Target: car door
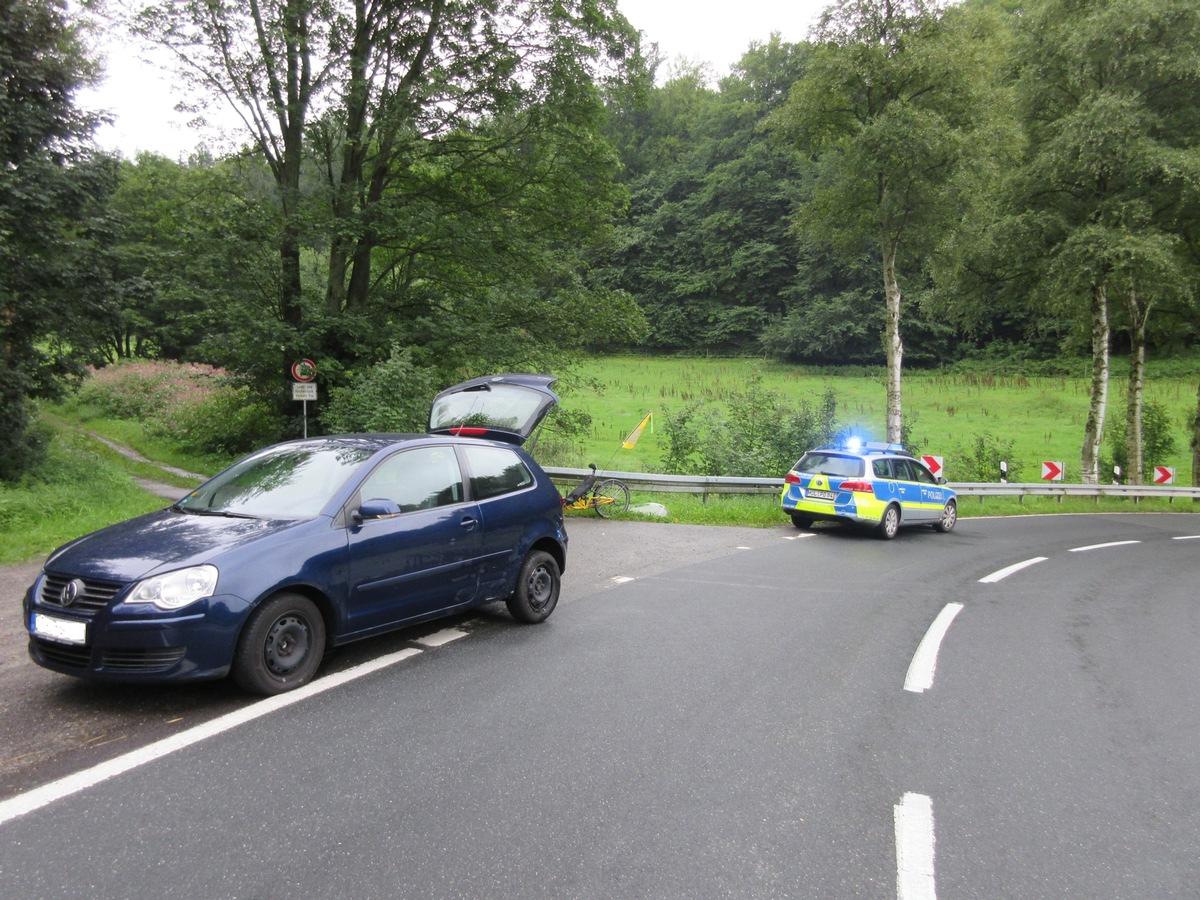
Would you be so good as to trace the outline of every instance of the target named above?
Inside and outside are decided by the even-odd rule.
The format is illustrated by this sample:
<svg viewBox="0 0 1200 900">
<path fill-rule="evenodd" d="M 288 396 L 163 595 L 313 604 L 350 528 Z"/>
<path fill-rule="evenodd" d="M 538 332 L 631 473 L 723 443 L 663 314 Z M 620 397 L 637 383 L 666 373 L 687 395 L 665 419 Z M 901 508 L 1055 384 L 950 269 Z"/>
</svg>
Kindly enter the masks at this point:
<svg viewBox="0 0 1200 900">
<path fill-rule="evenodd" d="M 477 594 L 479 578 L 478 561 L 481 536 L 479 505 L 466 499 L 460 466 L 452 443 L 400 450 L 380 463 L 364 480 L 354 501 L 348 531 L 349 558 L 347 630 L 356 635 L 473 602 Z"/>
<path fill-rule="evenodd" d="M 928 488 L 937 487 L 931 476 L 922 466 L 912 460 L 896 458 L 892 460 L 898 482 L 897 488 L 901 498 L 902 512 L 902 520 L 910 523 L 921 522 L 931 522 L 937 519 L 941 509 L 940 504 L 930 501 Z"/>
<path fill-rule="evenodd" d="M 490 599 L 505 596 L 506 587 L 515 575 L 529 541 L 528 534 L 532 523 L 538 520 L 542 514 L 532 490 L 536 479 L 514 449 L 486 444 L 463 443 L 459 449 L 466 463 L 471 498 L 478 503 L 482 519 L 481 554 L 481 596 Z"/>
</svg>

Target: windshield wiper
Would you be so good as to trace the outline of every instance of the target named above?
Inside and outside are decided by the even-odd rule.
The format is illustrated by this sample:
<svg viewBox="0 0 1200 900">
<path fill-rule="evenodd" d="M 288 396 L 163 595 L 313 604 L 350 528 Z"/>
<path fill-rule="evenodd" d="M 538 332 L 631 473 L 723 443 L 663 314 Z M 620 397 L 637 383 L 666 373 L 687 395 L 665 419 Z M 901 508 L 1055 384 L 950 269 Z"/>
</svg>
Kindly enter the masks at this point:
<svg viewBox="0 0 1200 900">
<path fill-rule="evenodd" d="M 175 511 L 187 514 L 205 516 L 213 516 L 248 519 L 258 519 L 259 517 L 254 515 L 227 510 L 206 508 L 194 508 L 182 506 L 178 503 L 169 508 Z"/>
</svg>

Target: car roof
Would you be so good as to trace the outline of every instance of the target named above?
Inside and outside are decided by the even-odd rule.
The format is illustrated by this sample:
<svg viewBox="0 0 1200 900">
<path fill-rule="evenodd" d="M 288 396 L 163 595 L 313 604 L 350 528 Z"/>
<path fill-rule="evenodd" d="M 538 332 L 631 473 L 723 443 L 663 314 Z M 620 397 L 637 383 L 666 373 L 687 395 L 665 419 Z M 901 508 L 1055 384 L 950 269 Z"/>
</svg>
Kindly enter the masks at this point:
<svg viewBox="0 0 1200 900">
<path fill-rule="evenodd" d="M 910 452 L 906 450 L 902 444 L 896 443 L 864 442 L 854 447 L 846 444 L 838 445 L 829 445 L 816 448 L 808 452 L 833 452 L 858 456 L 880 456 L 884 455 L 897 456 L 912 459 L 914 458 Z"/>
</svg>

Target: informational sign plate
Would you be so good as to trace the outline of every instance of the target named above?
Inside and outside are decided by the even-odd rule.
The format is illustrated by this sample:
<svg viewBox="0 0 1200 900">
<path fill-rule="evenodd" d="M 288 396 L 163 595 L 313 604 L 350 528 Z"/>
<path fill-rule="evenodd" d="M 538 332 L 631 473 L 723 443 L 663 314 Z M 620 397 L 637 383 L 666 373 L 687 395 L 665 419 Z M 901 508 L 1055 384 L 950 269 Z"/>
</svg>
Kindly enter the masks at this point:
<svg viewBox="0 0 1200 900">
<path fill-rule="evenodd" d="M 317 385 L 313 383 L 294 383 L 292 386 L 292 395 L 294 401 L 313 401 L 317 400 Z"/>
</svg>

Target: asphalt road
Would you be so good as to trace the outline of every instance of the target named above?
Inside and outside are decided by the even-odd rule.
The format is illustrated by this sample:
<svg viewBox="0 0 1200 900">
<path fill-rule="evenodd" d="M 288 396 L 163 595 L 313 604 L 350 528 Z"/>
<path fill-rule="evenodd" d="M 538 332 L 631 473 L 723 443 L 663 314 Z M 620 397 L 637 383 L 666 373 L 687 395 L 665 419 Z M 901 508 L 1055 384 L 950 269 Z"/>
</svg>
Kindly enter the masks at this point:
<svg viewBox="0 0 1200 900">
<path fill-rule="evenodd" d="M 1193 896 L 1200 881 L 1200 763 L 1197 758 L 1200 618 L 1195 596 L 1200 517 L 1153 515 L 966 520 L 949 536 L 922 529 L 888 543 L 833 529 L 805 537 L 787 527 L 758 531 L 572 520 L 572 556 L 560 607 L 545 625 L 520 628 L 495 608 L 456 623 L 455 639 L 1 823 L 0 874 L 6 896 L 272 897 L 295 893 L 365 897 L 896 897 L 1114 897 Z M 256 705 L 220 686 L 129 691 L 80 687 L 62 680 L 29 685 L 24 727 L 37 730 L 51 715 L 120 722 L 127 736 L 109 745 L 64 748 L 5 783 L 17 791 L 203 719 Z M 361 661 L 420 647 L 408 633 L 335 658 L 322 680 Z M 926 689 L 906 689 L 923 645 L 948 609 L 954 616 L 936 647 Z"/>
</svg>

